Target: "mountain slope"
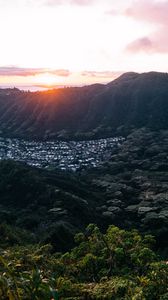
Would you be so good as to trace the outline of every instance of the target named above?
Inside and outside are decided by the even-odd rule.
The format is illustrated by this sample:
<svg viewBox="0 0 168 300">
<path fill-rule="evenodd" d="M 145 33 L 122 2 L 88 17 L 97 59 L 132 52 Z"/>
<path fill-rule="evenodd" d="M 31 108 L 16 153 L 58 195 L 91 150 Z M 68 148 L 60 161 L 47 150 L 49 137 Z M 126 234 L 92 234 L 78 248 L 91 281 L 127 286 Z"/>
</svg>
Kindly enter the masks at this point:
<svg viewBox="0 0 168 300">
<path fill-rule="evenodd" d="M 106 85 L 94 85 L 76 88 L 67 88 L 44 92 L 38 92 L 34 93 L 28 92 L 22 92 L 16 89 L 12 90 L 0 90 L 0 131 L 2 135 L 46 138 L 47 137 L 53 138 L 58 137 L 98 137 L 111 135 L 115 133 L 124 126 L 124 130 L 129 132 L 132 127 L 139 128 L 143 126 L 159 129 L 168 127 L 168 74 L 164 73 L 151 72 L 142 74 L 132 73 L 127 73 L 122 75 L 117 79 Z"/>
<path fill-rule="evenodd" d="M 107 162 L 104 166 L 97 169 L 88 171 L 87 177 L 88 186 L 94 185 L 99 191 L 102 199 L 101 206 L 95 206 L 100 215 L 101 224 L 109 224 L 113 223 L 125 228 L 137 228 L 140 230 L 151 233 L 157 237 L 158 247 L 168 247 L 168 242 L 167 238 L 168 230 L 168 150 L 168 130 L 158 130 L 156 131 L 143 128 L 134 131 L 130 134 L 117 152 L 111 155 L 111 161 Z"/>
<path fill-rule="evenodd" d="M 53 243 L 53 246 L 60 250 L 60 248 L 66 250 L 73 244 L 73 236 L 79 229 L 83 229 L 91 222 L 96 222 L 98 217 L 95 211 L 95 203 L 101 203 L 101 198 L 94 188 L 88 186 L 84 181 L 80 181 L 80 178 L 71 174 L 67 174 L 60 172 L 42 170 L 30 167 L 24 164 L 17 163 L 13 161 L 0 161 L 0 219 L 1 223 L 5 222 L 12 225 L 31 231 L 37 239 L 46 240 Z"/>
</svg>

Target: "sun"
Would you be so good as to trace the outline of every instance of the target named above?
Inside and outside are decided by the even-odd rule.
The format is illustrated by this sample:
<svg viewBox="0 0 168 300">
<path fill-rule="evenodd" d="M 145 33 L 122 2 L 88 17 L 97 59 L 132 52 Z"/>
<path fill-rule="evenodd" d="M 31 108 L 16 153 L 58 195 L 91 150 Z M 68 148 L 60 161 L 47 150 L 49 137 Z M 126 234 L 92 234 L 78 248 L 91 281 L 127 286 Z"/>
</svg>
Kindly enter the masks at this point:
<svg viewBox="0 0 168 300">
<path fill-rule="evenodd" d="M 44 73 L 46 74 L 43 74 L 36 76 L 36 83 L 39 85 L 43 85 L 47 87 L 54 86 L 54 85 L 58 85 L 59 83 L 59 79 L 58 77 L 48 73 Z"/>
</svg>

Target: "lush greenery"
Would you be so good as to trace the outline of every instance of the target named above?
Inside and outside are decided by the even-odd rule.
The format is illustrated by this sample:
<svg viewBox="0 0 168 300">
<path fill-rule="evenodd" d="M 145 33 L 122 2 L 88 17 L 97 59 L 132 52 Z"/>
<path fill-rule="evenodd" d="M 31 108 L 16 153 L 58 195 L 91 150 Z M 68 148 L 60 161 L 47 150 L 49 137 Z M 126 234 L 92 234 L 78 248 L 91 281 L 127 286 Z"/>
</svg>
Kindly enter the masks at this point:
<svg viewBox="0 0 168 300">
<path fill-rule="evenodd" d="M 65 253 L 53 253 L 51 245 L 31 244 L 10 247 L 6 245 L 0 249 L 0 300 L 13 300 L 68 299 L 119 299 L 148 300 L 168 299 L 168 266 L 165 261 L 161 261 L 152 248 L 154 244 L 154 238 L 150 235 L 141 236 L 137 230 L 126 231 L 110 225 L 104 235 L 95 224 L 90 224 L 86 229 L 84 233 L 78 233 L 75 237 L 76 247 L 70 251 Z M 12 234 L 9 228 L 4 237 L 5 241 L 10 241 Z"/>
</svg>

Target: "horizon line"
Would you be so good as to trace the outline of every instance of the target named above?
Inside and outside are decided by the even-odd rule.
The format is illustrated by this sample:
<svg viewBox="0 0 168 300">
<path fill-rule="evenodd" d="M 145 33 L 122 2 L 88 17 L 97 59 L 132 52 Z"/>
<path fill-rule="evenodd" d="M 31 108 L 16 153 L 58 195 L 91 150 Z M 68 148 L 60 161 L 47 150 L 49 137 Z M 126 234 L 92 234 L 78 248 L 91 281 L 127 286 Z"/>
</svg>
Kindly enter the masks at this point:
<svg viewBox="0 0 168 300">
<path fill-rule="evenodd" d="M 0 89 L 18 89 L 21 91 L 26 91 L 37 92 L 57 89 L 70 88 L 74 87 L 75 88 L 95 85 L 98 84 L 105 85 L 119 78 L 125 74 L 138 74 L 157 73 L 168 74 L 168 72 L 154 71 L 139 72 L 133 71 L 127 71 L 129 72 L 124 72 L 119 75 L 116 78 L 112 78 L 106 82 L 96 81 L 98 82 L 92 83 L 86 83 L 72 84 L 55 84 L 51 85 L 39 84 L 23 84 L 15 83 L 11 84 L 11 83 L 0 84 Z"/>
</svg>

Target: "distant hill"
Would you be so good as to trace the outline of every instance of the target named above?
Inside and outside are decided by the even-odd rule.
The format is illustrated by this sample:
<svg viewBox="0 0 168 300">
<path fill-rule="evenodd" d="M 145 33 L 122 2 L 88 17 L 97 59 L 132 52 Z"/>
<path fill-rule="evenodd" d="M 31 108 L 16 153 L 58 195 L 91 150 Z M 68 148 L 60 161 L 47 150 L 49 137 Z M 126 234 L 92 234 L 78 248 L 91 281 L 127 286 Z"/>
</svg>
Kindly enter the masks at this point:
<svg viewBox="0 0 168 300">
<path fill-rule="evenodd" d="M 151 72 L 140 74 L 131 72 L 121 75 L 120 77 L 106 85 L 97 84 L 83 87 L 57 89 L 43 92 L 26 92 L 13 89 L 0 90 L 0 134 L 11 136 L 47 138 L 64 138 L 99 137 L 112 135 L 118 132 L 128 132 L 133 128 L 147 127 L 155 129 L 162 129 L 168 127 L 168 74 L 164 73 Z"/>
</svg>

